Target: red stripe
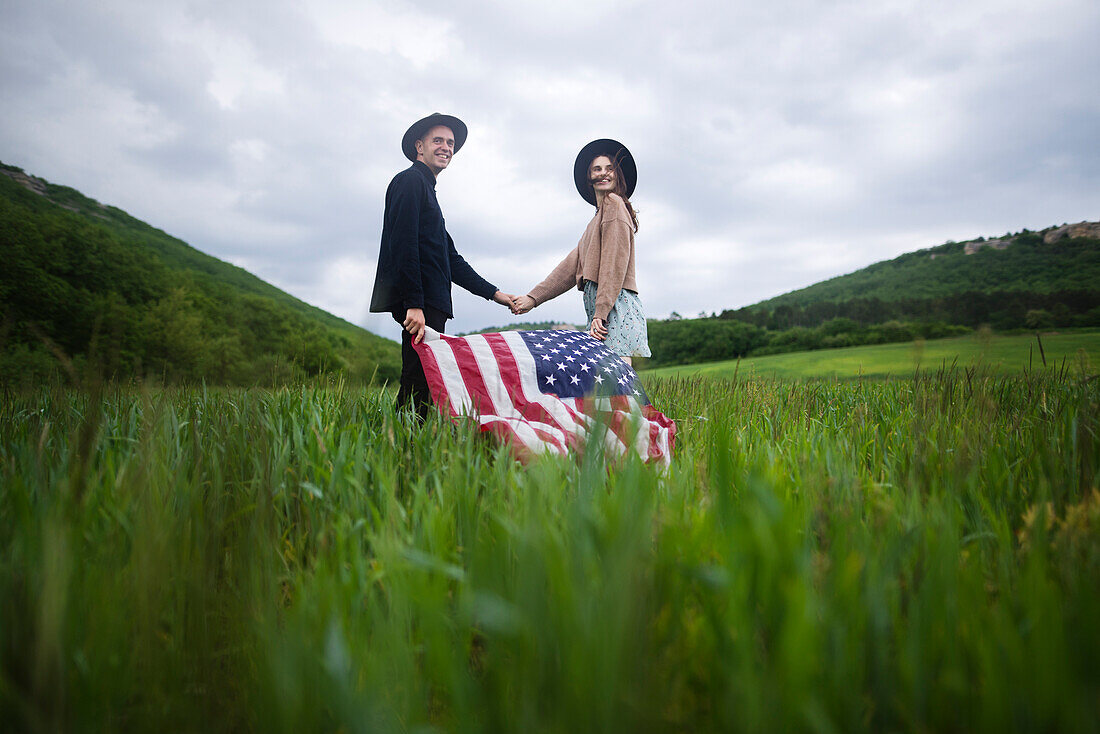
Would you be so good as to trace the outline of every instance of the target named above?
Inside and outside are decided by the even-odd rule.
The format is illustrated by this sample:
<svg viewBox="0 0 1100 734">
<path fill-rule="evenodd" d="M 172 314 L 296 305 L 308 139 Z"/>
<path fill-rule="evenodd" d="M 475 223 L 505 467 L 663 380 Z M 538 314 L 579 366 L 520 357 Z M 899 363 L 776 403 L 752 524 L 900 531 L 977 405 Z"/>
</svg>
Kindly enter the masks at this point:
<svg viewBox="0 0 1100 734">
<path fill-rule="evenodd" d="M 443 416 L 454 415 L 448 396 L 448 390 L 434 353 L 427 345 L 414 343 L 414 348 L 420 358 L 430 393 L 437 408 Z"/>
<path fill-rule="evenodd" d="M 510 448 L 514 457 L 522 463 L 527 463 L 535 456 L 534 452 L 524 444 L 509 424 L 500 422 L 494 422 L 481 425 L 481 430 L 496 436 L 499 440 Z"/>
<path fill-rule="evenodd" d="M 526 401 L 522 391 L 520 370 L 515 358 L 502 335 L 498 333 L 484 334 L 501 374 L 502 380 L 513 406 L 518 407 Z M 526 411 L 521 411 L 526 416 Z"/>
<path fill-rule="evenodd" d="M 629 413 L 617 410 L 610 415 L 610 425 L 614 433 L 625 446 L 629 449 L 633 449 L 635 442 L 637 430 L 640 430 L 640 425 L 633 421 Z"/>
<path fill-rule="evenodd" d="M 449 345 L 455 355 L 461 375 L 476 412 L 482 415 L 496 415 L 496 409 L 475 356 L 468 340 L 464 338 L 449 339 Z"/>
<path fill-rule="evenodd" d="M 643 414 L 648 420 L 656 422 L 661 427 L 668 429 L 668 443 L 670 455 L 673 451 L 675 446 L 675 439 L 677 434 L 678 428 L 675 422 L 662 413 L 651 406 L 652 405 L 643 406 Z"/>
</svg>

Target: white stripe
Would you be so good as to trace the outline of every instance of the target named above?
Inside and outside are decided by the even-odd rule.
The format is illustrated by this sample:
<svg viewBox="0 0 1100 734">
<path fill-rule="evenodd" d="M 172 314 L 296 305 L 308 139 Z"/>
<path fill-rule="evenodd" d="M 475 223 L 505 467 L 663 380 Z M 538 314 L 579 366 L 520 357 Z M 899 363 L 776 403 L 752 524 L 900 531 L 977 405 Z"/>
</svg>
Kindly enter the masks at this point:
<svg viewBox="0 0 1100 734">
<path fill-rule="evenodd" d="M 445 340 L 440 339 L 427 344 L 436 359 L 451 404 L 452 412 L 457 415 L 466 414 L 472 411 L 472 400 L 466 388 L 455 356 L 452 350 Z"/>
<path fill-rule="evenodd" d="M 482 335 L 472 335 L 466 338 L 485 384 L 488 395 L 493 404 L 493 413 L 515 427 L 521 422 L 530 428 L 534 440 L 541 441 L 531 427 L 536 427 L 549 433 L 558 441 L 564 444 L 567 438 L 560 428 L 525 417 L 514 405 L 505 386 L 497 360 L 487 339 Z M 522 376 L 523 371 L 521 366 L 520 371 Z"/>
<path fill-rule="evenodd" d="M 576 436 L 583 441 L 587 436 L 590 419 L 578 410 L 570 411 L 565 401 L 571 401 L 574 407 L 578 402 L 574 399 L 560 399 L 555 396 L 544 394 L 539 388 L 537 382 L 537 367 L 533 356 L 518 332 L 503 332 L 502 336 L 514 356 L 519 370 L 521 387 L 525 398 L 530 402 L 540 404 L 558 425 Z"/>
<path fill-rule="evenodd" d="M 626 416 L 626 431 L 635 431 L 634 442 L 634 449 L 642 459 L 648 459 L 650 446 L 650 421 L 642 414 L 640 405 L 634 397 L 626 395 L 628 406 Z M 603 409 L 611 410 L 611 399 L 601 399 Z"/>
<path fill-rule="evenodd" d="M 604 438 L 605 448 L 612 456 L 617 457 L 623 456 L 627 450 L 627 446 L 611 428 L 609 424 L 604 434 Z"/>
<path fill-rule="evenodd" d="M 631 422 L 637 431 L 637 435 L 635 441 L 635 449 L 643 459 L 648 459 L 650 444 L 650 422 L 642 415 L 640 410 L 636 404 L 635 404 L 631 413 Z"/>
<path fill-rule="evenodd" d="M 504 417 L 520 417 L 509 396 L 500 373 L 499 366 L 488 342 L 482 335 L 472 335 L 465 338 L 481 374 L 488 395 L 492 403 L 492 413 Z"/>
<path fill-rule="evenodd" d="M 663 468 L 668 469 L 671 463 L 671 452 L 669 440 L 670 429 L 662 426 L 658 438 L 658 445 L 661 452 L 661 456 L 660 463 Z"/>
</svg>

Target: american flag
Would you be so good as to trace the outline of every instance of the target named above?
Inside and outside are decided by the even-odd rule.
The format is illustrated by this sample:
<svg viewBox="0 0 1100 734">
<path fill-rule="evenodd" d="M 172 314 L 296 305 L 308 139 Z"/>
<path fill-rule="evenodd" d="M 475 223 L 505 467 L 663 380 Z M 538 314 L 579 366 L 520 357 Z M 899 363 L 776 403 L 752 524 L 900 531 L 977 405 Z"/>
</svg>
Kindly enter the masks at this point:
<svg viewBox="0 0 1100 734">
<path fill-rule="evenodd" d="M 416 345 L 434 401 L 444 415 L 468 417 L 509 445 L 521 461 L 545 452 L 565 454 L 585 447 L 593 434 L 614 457 L 633 451 L 647 461 L 669 466 L 677 424 L 652 407 L 634 369 L 587 333 L 570 330 L 515 331 L 452 337 L 429 330 L 423 342 Z"/>
</svg>

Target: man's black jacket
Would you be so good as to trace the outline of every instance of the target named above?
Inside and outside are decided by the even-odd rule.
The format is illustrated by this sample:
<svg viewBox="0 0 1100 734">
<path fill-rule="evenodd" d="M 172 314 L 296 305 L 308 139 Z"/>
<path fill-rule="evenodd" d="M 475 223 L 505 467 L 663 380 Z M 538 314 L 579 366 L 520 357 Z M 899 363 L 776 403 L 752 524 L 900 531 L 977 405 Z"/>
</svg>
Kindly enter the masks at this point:
<svg viewBox="0 0 1100 734">
<path fill-rule="evenodd" d="M 444 219 L 436 198 L 434 176 L 423 162 L 418 161 L 394 177 L 387 189 L 383 227 L 377 272 L 370 308 L 371 312 L 391 312 L 400 321 L 407 309 L 431 306 L 452 317 L 451 282 L 455 283 L 474 294 L 491 299 L 498 289 L 484 279 L 457 253 L 453 241 L 445 228 Z"/>
</svg>

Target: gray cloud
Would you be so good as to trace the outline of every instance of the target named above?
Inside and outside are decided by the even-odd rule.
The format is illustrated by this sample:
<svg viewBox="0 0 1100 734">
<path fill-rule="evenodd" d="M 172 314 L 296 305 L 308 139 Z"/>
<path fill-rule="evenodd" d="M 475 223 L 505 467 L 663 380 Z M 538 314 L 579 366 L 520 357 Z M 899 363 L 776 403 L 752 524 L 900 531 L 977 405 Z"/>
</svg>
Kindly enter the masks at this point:
<svg viewBox="0 0 1100 734">
<path fill-rule="evenodd" d="M 397 143 L 408 123 L 431 110 L 455 112 L 470 124 L 471 139 L 439 181 L 439 196 L 461 252 L 504 290 L 524 291 L 574 245 L 592 211 L 574 194 L 571 176 L 573 155 L 588 139 L 612 135 L 630 146 L 640 164 L 638 272 L 643 301 L 652 315 L 705 313 L 743 305 L 939 241 L 1100 217 L 1100 95 L 1095 94 L 1100 8 L 1089 0 L 987 0 L 970 3 L 797 1 L 739 6 L 715 2 L 560 2 L 534 10 L 520 3 L 367 2 L 336 0 L 320 2 L 28 3 L 0 0 L 1 159 L 120 207 L 323 308 L 394 337 L 388 318 L 366 314 L 380 230 L 383 192 L 391 176 L 406 165 Z M 455 331 L 512 321 L 504 309 L 456 291 Z M 583 321 L 580 297 L 563 296 L 530 314 L 547 320 Z"/>
</svg>

